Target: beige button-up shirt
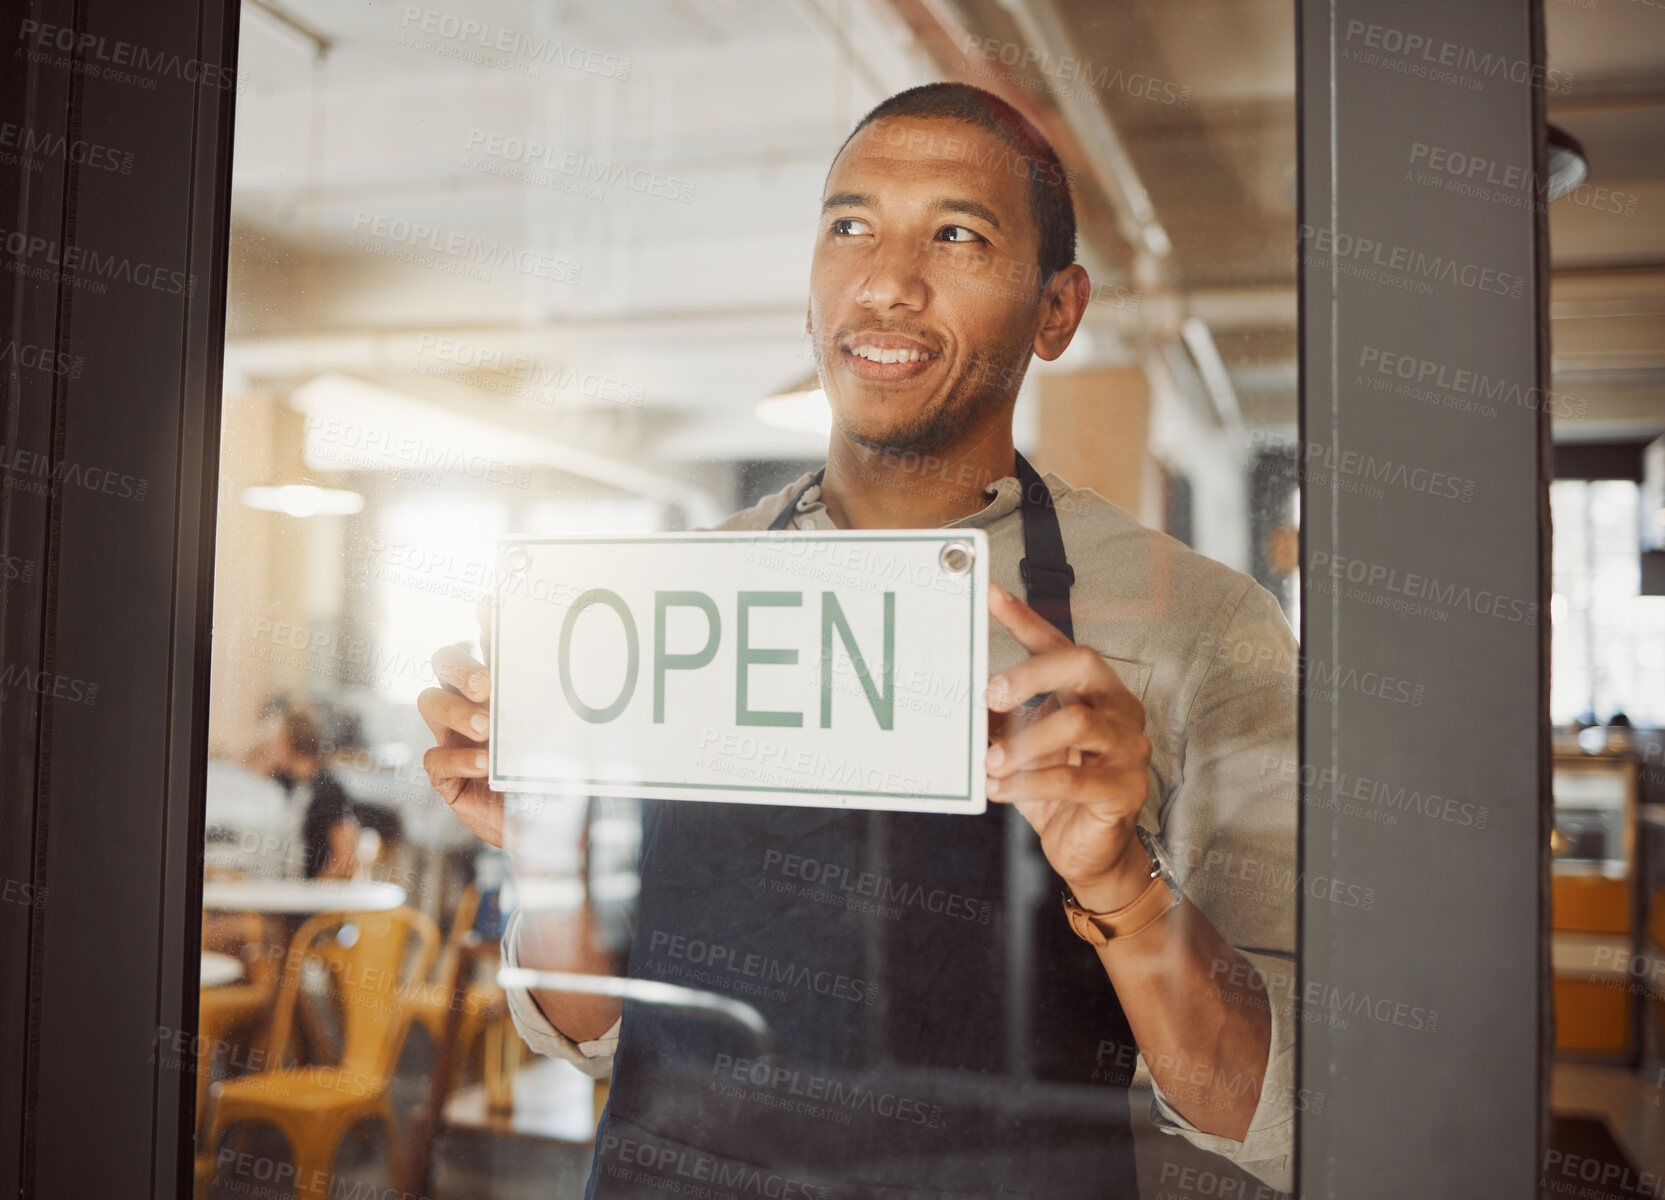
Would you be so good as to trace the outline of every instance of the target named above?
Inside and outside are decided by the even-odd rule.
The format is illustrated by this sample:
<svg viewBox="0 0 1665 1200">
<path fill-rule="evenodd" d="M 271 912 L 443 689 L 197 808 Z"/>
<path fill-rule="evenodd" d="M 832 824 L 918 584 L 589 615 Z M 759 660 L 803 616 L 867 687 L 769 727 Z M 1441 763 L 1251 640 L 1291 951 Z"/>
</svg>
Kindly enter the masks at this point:
<svg viewBox="0 0 1665 1200">
<path fill-rule="evenodd" d="M 1099 651 L 1143 704 L 1152 751 L 1151 786 L 1140 822 L 1160 836 L 1187 896 L 1262 977 L 1271 1014 L 1271 1052 L 1252 1124 L 1241 1142 L 1204 1132 L 1185 1119 L 1153 1084 L 1152 1121 L 1160 1128 L 1231 1160 L 1281 1191 L 1290 1187 L 1294 1117 L 1294 930 L 1299 880 L 1296 861 L 1297 793 L 1296 641 L 1274 597 L 1254 581 L 1148 528 L 1092 490 L 1075 488 L 1047 472 L 1069 562 L 1077 575 L 1070 599 L 1076 640 Z M 989 539 L 993 579 L 1019 597 L 1026 593 L 1017 567 L 1024 553 L 1018 479 L 1007 476 L 990 487 L 991 503 L 949 527 L 984 528 Z M 513 990 L 508 1003 L 518 1029 L 535 1051 L 569 1060 L 594 1077 L 608 1073 L 618 1041 L 619 1023 L 597 1040 L 576 1044 L 555 1029 L 524 990 Z M 810 479 L 807 475 L 719 525 L 721 530 L 763 530 Z M 834 529 L 815 487 L 797 502 L 793 525 L 800 530 Z M 992 625 L 989 658 L 991 674 L 1026 656 L 1004 627 Z M 505 931 L 503 963 L 515 966 L 519 913 Z M 1247 981 L 1224 970 L 1217 986 L 1238 992 Z"/>
</svg>

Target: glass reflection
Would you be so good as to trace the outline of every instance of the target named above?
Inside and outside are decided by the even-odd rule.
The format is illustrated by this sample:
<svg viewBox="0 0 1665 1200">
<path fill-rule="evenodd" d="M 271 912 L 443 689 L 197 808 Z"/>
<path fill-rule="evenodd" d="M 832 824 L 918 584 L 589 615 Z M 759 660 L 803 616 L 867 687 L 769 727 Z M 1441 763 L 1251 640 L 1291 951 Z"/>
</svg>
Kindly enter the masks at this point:
<svg viewBox="0 0 1665 1200">
<path fill-rule="evenodd" d="M 698 10 L 671 3 L 299 12 L 327 48 L 251 10 L 244 22 L 224 431 L 207 860 L 204 982 L 198 1178 L 205 1195 L 933 1195 L 1273 1194 L 1289 1182 L 1293 1092 L 1294 750 L 1294 367 L 1292 29 L 1282 7 L 1187 25 L 1153 4 L 1088 15 L 992 4 L 787 6 L 739 1 Z M 981 527 L 994 551 L 990 654 L 993 803 L 981 817 L 489 791 L 477 763 L 500 536 L 764 528 L 782 514 L 799 529 Z M 856 128 L 885 97 L 948 78 L 989 91 L 931 91 Z"/>
</svg>

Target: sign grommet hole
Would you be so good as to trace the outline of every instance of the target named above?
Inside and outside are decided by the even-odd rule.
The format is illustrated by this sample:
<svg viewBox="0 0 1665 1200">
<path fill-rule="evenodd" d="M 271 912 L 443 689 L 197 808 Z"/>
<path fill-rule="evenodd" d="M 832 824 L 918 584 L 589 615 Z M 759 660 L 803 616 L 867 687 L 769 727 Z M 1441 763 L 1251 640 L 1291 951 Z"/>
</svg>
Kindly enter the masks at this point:
<svg viewBox="0 0 1665 1200">
<path fill-rule="evenodd" d="M 973 547 L 967 542 L 952 542 L 943 546 L 939 552 L 939 564 L 944 571 L 951 575 L 964 575 L 970 571 L 974 558 Z"/>
</svg>

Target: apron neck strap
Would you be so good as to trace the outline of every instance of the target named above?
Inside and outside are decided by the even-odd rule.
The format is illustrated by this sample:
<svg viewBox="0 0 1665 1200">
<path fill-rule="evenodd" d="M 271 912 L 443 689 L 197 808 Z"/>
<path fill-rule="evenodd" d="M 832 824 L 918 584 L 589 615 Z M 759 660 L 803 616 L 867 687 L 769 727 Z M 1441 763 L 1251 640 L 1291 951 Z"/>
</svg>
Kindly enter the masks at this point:
<svg viewBox="0 0 1665 1200">
<path fill-rule="evenodd" d="M 1035 469 L 1020 453 L 1016 455 L 1016 474 L 1021 490 L 1021 512 L 1026 557 L 1019 562 L 1019 572 L 1026 589 L 1028 605 L 1074 642 L 1070 592 L 1075 579 L 1073 568 L 1069 565 L 1053 500 L 1044 481 Z"/>
<path fill-rule="evenodd" d="M 798 505 L 810 489 L 819 486 L 824 479 L 825 467 L 815 473 L 791 498 L 767 528 L 771 531 L 783 531 L 791 528 L 791 523 L 797 511 Z"/>
<path fill-rule="evenodd" d="M 1046 484 L 1037 471 L 1021 454 L 1016 454 L 1016 475 L 1021 491 L 1021 514 L 1025 554 L 1018 566 L 1029 605 L 1067 637 L 1074 641 L 1070 597 L 1075 574 L 1068 562 L 1054 503 Z M 769 531 L 783 531 L 790 528 L 799 503 L 811 488 L 819 486 L 824 478 L 824 468 L 812 476 L 787 503 L 769 526 Z"/>
</svg>

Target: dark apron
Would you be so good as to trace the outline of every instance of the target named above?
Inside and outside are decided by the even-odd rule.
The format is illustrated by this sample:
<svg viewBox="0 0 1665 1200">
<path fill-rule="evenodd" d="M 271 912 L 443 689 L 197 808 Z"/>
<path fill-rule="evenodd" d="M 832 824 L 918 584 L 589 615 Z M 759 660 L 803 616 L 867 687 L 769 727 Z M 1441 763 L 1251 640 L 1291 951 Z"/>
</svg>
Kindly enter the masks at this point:
<svg viewBox="0 0 1665 1200">
<path fill-rule="evenodd" d="M 752 1004 L 769 1022 L 773 1044 L 763 1045 L 737 1023 L 673 1008 L 627 1001 L 608 1105 L 601 1121 L 587 1197 L 598 1200 L 668 1195 L 833 1200 L 902 1200 L 1031 1196 L 1041 1200 L 1138 1196 L 1126 1098 L 1136 1050 L 1122 1008 L 1093 950 L 1070 932 L 1058 900 L 1063 884 L 1047 865 L 1025 820 L 1001 804 L 976 817 L 648 800 L 629 976 L 707 989 Z M 1018 455 L 1025 551 L 1021 571 L 1030 604 L 1071 637 L 1069 589 L 1073 581 L 1050 494 L 1034 469 Z M 770 528 L 787 529 L 801 491 Z"/>
</svg>

